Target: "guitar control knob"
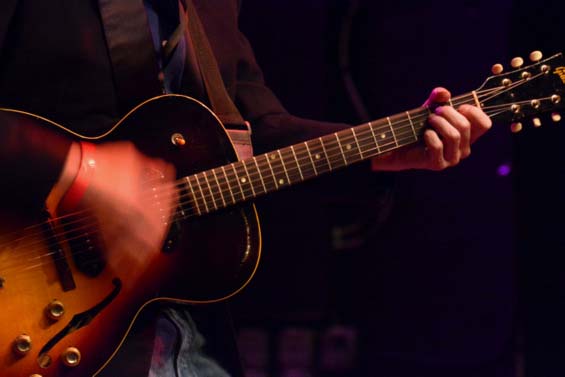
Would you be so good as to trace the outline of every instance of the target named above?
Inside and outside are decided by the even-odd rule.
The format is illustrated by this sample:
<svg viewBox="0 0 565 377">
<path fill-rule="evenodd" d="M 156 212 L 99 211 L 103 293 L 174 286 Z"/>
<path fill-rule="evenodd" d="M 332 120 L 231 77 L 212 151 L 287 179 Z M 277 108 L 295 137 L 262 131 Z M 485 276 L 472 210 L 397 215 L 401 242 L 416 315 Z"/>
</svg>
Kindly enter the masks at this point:
<svg viewBox="0 0 565 377">
<path fill-rule="evenodd" d="M 64 306 L 62 302 L 58 300 L 53 300 L 53 301 L 49 303 L 47 307 L 45 312 L 48 318 L 54 321 L 58 321 L 64 314 L 65 310 Z"/>
<path fill-rule="evenodd" d="M 81 360 L 81 354 L 79 350 L 77 348 L 73 347 L 69 347 L 62 353 L 61 357 L 64 364 L 69 367 L 74 367 L 78 366 Z"/>
<path fill-rule="evenodd" d="M 26 354 L 31 350 L 32 344 L 31 338 L 29 335 L 25 334 L 20 334 L 22 335 L 17 336 L 13 343 L 13 351 L 17 354 L 21 356 L 25 355 Z"/>
<path fill-rule="evenodd" d="M 530 53 L 529 57 L 532 62 L 537 62 L 541 60 L 543 56 L 542 52 L 537 50 Z"/>
<path fill-rule="evenodd" d="M 519 57 L 516 57 L 511 60 L 511 66 L 516 69 L 516 68 L 520 68 L 524 63 L 524 62 L 523 58 Z"/>
</svg>

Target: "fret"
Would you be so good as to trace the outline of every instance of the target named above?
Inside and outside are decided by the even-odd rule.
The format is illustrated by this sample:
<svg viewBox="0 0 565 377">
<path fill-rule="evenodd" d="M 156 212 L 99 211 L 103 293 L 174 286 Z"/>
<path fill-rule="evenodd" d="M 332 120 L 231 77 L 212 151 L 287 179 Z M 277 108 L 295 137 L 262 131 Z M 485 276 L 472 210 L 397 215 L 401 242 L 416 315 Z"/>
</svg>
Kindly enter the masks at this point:
<svg viewBox="0 0 565 377">
<path fill-rule="evenodd" d="M 407 116 L 411 126 L 413 134 L 415 140 L 417 140 L 417 136 L 413 122 L 411 116 L 410 118 L 410 114 L 407 110 L 406 112 Z"/>
<path fill-rule="evenodd" d="M 247 177 L 247 181 L 248 181 L 251 188 L 252 193 L 255 198 L 257 196 L 255 191 L 253 182 L 252 181 L 245 163 L 245 160 L 244 160 L 239 163 L 243 166 L 245 173 Z M 242 183 L 245 183 L 245 181 L 242 181 Z"/>
<path fill-rule="evenodd" d="M 451 98 L 449 98 L 448 102 L 451 107 L 454 107 L 453 103 Z"/>
<path fill-rule="evenodd" d="M 212 171 L 214 178 L 218 186 L 219 190 L 223 205 L 225 208 L 227 205 L 227 204 L 224 197 L 223 190 L 218 179 L 217 175 L 215 171 L 215 169 L 210 170 Z"/>
<path fill-rule="evenodd" d="M 359 161 L 363 159 L 359 144 L 357 138 L 353 129 L 349 129 L 340 132 L 341 137 L 340 140 L 342 148 L 347 164 L 350 164 L 354 162 Z M 348 132 L 351 135 L 347 135 Z"/>
<path fill-rule="evenodd" d="M 210 184 L 205 171 L 201 173 L 204 177 L 206 183 L 209 189 L 210 194 L 212 199 L 213 204 L 215 209 L 217 210 L 219 207 L 218 208 L 214 195 L 215 197 L 215 195 Z"/>
<path fill-rule="evenodd" d="M 287 177 L 285 171 L 285 167 L 281 158 L 281 155 L 279 151 L 274 151 L 269 154 L 269 161 L 274 173 L 274 178 L 277 183 L 277 189 L 284 185 L 287 181 Z"/>
<path fill-rule="evenodd" d="M 312 156 L 310 149 L 307 142 L 302 143 L 304 144 L 308 154 L 310 160 L 314 171 L 315 176 L 316 175 L 318 175 L 318 173 L 313 159 Z"/>
<path fill-rule="evenodd" d="M 270 161 L 270 158 L 268 154 L 266 154 L 264 155 L 268 165 L 272 174 L 272 178 L 276 188 L 277 190 L 279 187 L 279 185 L 278 185 L 276 176 Z"/>
<path fill-rule="evenodd" d="M 324 151 L 327 152 L 326 157 L 330 164 L 332 169 L 333 170 L 343 166 L 347 166 L 347 162 L 345 161 L 343 152 L 341 150 L 341 146 L 336 141 L 337 139 L 333 137 L 336 134 L 331 134 L 326 136 L 322 137 L 322 141 L 324 142 Z"/>
<path fill-rule="evenodd" d="M 310 146 L 310 150 L 313 154 L 314 165 L 317 172 L 319 174 L 331 171 L 331 168 L 328 161 L 324 151 L 324 146 L 321 140 L 321 138 L 317 138 L 308 142 L 309 146 Z"/>
<path fill-rule="evenodd" d="M 197 174 L 194 175 L 196 182 L 197 185 L 202 197 L 206 212 L 210 212 L 204 192 L 198 178 Z"/>
<path fill-rule="evenodd" d="M 202 215 L 197 199 L 195 192 L 190 181 L 189 177 L 188 176 L 184 178 L 189 188 L 192 195 L 192 199 L 193 199 L 195 205 L 194 205 L 198 213 L 198 215 Z"/>
<path fill-rule="evenodd" d="M 231 196 L 233 204 L 237 203 L 236 202 L 235 196 L 225 169 L 224 166 L 221 166 L 221 169 L 227 184 L 229 192 Z"/>
<path fill-rule="evenodd" d="M 261 173 L 259 166 L 255 157 L 252 158 L 254 162 L 263 187 L 265 193 L 268 191 Z"/>
<path fill-rule="evenodd" d="M 359 153 L 361 160 L 365 159 L 364 158 L 361 146 L 361 144 L 360 144 L 355 131 L 355 128 L 352 128 L 351 130 L 355 141 L 358 147 Z"/>
<path fill-rule="evenodd" d="M 348 165 L 348 163 L 345 155 L 337 132 L 335 133 L 334 133 L 338 145 L 345 165 Z"/>
<path fill-rule="evenodd" d="M 372 123 L 373 122 L 369 122 L 368 124 L 371 131 L 371 133 L 375 142 L 375 145 L 378 153 L 380 154 L 381 152 L 379 144 L 373 128 Z"/>
<path fill-rule="evenodd" d="M 387 119 L 391 132 L 392 135 L 394 139 L 394 141 L 397 147 L 399 146 L 398 142 L 396 138 L 396 137 L 392 123 L 390 119 L 390 117 L 385 118 Z"/>
<path fill-rule="evenodd" d="M 234 172 L 235 178 L 236 182 L 237 181 L 242 197 L 243 200 L 247 199 L 246 198 L 245 193 L 241 184 L 240 178 L 238 176 L 237 171 L 235 167 L 235 163 L 232 163 L 231 165 Z M 243 178 L 241 179 L 246 179 L 244 178 Z"/>
<path fill-rule="evenodd" d="M 334 170 L 333 169 L 333 168 L 330 161 L 326 151 L 326 149 L 322 138 L 320 136 L 319 140 L 322 147 L 324 156 L 328 164 L 329 170 L 330 171 Z"/>
<path fill-rule="evenodd" d="M 281 163 L 282 166 L 286 176 L 288 184 L 290 184 L 292 183 L 290 178 L 286 167 L 281 153 L 281 149 L 277 150 Z M 284 181 L 281 183 L 279 179 L 279 183 L 284 184 Z"/>
<path fill-rule="evenodd" d="M 308 180 L 311 177 L 316 176 L 316 172 L 313 165 L 311 158 L 309 157 L 309 153 L 308 148 L 304 144 L 306 143 L 299 143 L 301 144 L 296 144 L 290 147 L 293 153 L 295 160 L 297 163 L 298 171 L 302 181 Z"/>
<path fill-rule="evenodd" d="M 304 177 L 301 169 L 300 164 L 294 149 L 294 146 L 291 146 L 290 148 L 294 157 L 294 159 L 296 163 L 298 171 L 302 181 L 304 181 Z"/>
</svg>

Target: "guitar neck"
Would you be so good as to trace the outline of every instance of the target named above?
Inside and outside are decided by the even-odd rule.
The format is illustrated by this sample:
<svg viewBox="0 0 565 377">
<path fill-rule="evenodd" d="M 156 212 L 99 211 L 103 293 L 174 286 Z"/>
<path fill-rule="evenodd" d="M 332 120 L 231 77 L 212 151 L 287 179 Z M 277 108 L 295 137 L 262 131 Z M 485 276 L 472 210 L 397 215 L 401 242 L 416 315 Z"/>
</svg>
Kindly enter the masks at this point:
<svg viewBox="0 0 565 377">
<path fill-rule="evenodd" d="M 307 180 L 416 142 L 421 138 L 430 112 L 429 107 L 421 107 L 416 109 L 363 124 L 315 139 L 276 150 L 247 159 L 185 177 L 180 182 L 187 196 L 192 198 L 183 210 L 198 215 L 209 213 Z M 449 103 L 454 106 L 469 103 L 476 103 L 474 94 L 470 93 L 455 98 Z"/>
</svg>

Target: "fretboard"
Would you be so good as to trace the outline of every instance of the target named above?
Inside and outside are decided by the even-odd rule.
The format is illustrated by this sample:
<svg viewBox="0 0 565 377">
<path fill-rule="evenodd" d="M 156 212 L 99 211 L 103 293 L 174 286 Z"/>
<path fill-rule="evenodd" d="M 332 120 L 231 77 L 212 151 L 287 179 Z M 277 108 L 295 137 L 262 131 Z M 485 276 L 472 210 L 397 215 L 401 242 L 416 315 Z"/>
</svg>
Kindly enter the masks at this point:
<svg viewBox="0 0 565 377">
<path fill-rule="evenodd" d="M 184 196 L 191 199 L 183 203 L 182 208 L 189 215 L 203 215 L 292 185 L 416 142 L 421 138 L 430 111 L 426 106 L 367 123 L 318 138 L 273 151 L 185 177 L 179 182 L 184 188 Z M 459 104 L 474 102 L 472 96 L 466 95 L 452 99 Z"/>
</svg>

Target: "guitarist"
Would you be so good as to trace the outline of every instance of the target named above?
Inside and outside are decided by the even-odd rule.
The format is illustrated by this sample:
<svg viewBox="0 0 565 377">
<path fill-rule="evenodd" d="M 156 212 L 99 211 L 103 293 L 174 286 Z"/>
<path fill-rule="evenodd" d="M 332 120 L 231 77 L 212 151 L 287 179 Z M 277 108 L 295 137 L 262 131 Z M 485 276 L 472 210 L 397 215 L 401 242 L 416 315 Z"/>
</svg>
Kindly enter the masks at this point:
<svg viewBox="0 0 565 377">
<path fill-rule="evenodd" d="M 108 130 L 136 104 L 164 92 L 185 94 L 210 104 L 210 94 L 205 85 L 190 29 L 181 29 L 181 38 L 166 52 L 169 39 L 182 24 L 187 2 L 174 0 L 110 0 L 47 2 L 40 0 L 4 0 L 0 17 L 0 107 L 19 109 L 46 117 L 82 135 L 98 135 Z M 0 208 L 4 210 L 39 209 L 45 206 L 56 215 L 88 207 L 96 216 L 109 249 L 124 255 L 124 260 L 136 262 L 126 268 L 141 269 L 146 254 L 158 251 L 168 229 L 156 214 L 158 208 L 141 205 L 146 171 L 159 171 L 159 178 L 150 184 L 165 193 L 170 209 L 176 199 L 169 185 L 175 176 L 175 168 L 161 160 L 145 156 L 128 142 L 81 143 L 30 122 L 15 122 L 7 114 L 0 113 L 0 171 L 5 178 L 1 187 Z M 225 88 L 241 115 L 252 124 L 255 153 L 321 136 L 350 126 L 301 119 L 288 114 L 266 85 L 248 42 L 238 29 L 239 0 L 192 0 L 218 65 Z M 232 354 L 233 343 L 217 336 L 209 340 L 226 346 L 216 358 L 223 365 L 202 352 L 202 339 L 191 317 L 204 317 L 229 338 L 229 323 L 217 309 L 175 307 L 165 309 L 145 319 L 143 328 L 134 334 L 122 352 L 101 375 L 107 376 L 215 376 L 242 375 Z M 491 127 L 490 119 L 477 107 L 465 105 L 457 109 L 440 105 L 429 118 L 422 144 L 389 153 L 371 161 L 374 171 L 396 171 L 408 169 L 440 170 L 456 165 L 471 153 L 470 145 Z M 435 88 L 425 104 L 443 104 L 451 97 L 447 89 Z M 195 22 L 194 15 L 188 12 L 188 23 Z"/>
</svg>

